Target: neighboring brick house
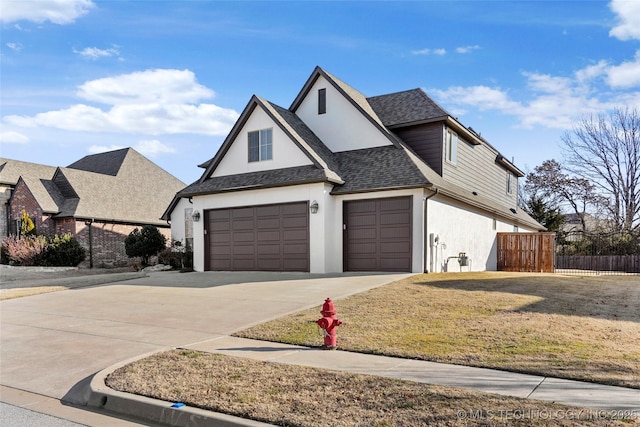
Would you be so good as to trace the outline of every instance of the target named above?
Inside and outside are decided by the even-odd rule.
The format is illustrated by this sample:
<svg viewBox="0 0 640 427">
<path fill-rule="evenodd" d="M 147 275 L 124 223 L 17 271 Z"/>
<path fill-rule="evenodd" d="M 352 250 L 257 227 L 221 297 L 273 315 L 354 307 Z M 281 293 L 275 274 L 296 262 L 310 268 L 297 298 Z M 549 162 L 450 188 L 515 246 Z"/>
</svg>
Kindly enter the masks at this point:
<svg viewBox="0 0 640 427">
<path fill-rule="evenodd" d="M 185 187 L 182 182 L 131 148 L 126 148 L 109 152 L 87 156 L 66 167 L 54 167 L 7 159 L 0 159 L 0 193 L 6 214 L 2 216 L 2 237 L 15 232 L 22 210 L 26 210 L 35 223 L 37 232 L 48 235 L 67 233 L 73 234 L 92 255 L 84 264 L 96 266 L 126 265 L 127 259 L 124 248 L 124 238 L 134 229 L 148 224 L 156 226 L 169 240 L 170 236 L 170 224 L 160 219 L 167 205 L 178 191 Z"/>
</svg>

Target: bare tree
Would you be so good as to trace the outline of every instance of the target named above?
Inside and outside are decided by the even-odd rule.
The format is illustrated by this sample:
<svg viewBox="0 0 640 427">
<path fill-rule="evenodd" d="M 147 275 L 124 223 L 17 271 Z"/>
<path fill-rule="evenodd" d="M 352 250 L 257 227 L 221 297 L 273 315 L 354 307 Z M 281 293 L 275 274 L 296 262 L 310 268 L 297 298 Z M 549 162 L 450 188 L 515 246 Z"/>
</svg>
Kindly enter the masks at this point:
<svg viewBox="0 0 640 427">
<path fill-rule="evenodd" d="M 622 232 L 636 232 L 640 226 L 640 114 L 636 108 L 619 108 L 607 115 L 589 116 L 581 120 L 574 128 L 572 132 L 566 132 L 562 139 L 570 172 L 590 181 L 601 195 L 608 199 L 607 209 L 610 217 Z"/>
<path fill-rule="evenodd" d="M 566 173 L 560 163 L 553 159 L 545 161 L 539 166 L 535 167 L 533 172 L 527 173 L 524 191 L 528 196 L 527 201 L 538 200 L 545 203 L 550 211 L 557 210 L 562 206 L 567 206 L 581 220 L 582 231 L 587 231 L 584 215 L 589 209 L 597 209 L 605 201 L 595 191 L 595 187 L 586 179 L 575 177 Z"/>
</svg>

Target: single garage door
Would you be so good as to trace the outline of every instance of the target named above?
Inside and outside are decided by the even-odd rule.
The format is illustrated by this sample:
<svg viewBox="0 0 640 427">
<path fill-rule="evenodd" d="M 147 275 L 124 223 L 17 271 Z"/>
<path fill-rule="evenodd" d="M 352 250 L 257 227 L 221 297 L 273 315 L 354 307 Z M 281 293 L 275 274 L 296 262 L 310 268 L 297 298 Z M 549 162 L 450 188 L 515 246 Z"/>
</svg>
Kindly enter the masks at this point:
<svg viewBox="0 0 640 427">
<path fill-rule="evenodd" d="M 412 268 L 412 254 L 411 197 L 392 198 L 350 201 L 344 203 L 344 271 L 395 271 L 410 272 Z"/>
<path fill-rule="evenodd" d="M 206 231 L 206 248 L 205 259 L 209 261 L 206 270 L 229 271 L 309 271 L 309 233 L 308 202 L 209 210 L 205 211 Z"/>
</svg>

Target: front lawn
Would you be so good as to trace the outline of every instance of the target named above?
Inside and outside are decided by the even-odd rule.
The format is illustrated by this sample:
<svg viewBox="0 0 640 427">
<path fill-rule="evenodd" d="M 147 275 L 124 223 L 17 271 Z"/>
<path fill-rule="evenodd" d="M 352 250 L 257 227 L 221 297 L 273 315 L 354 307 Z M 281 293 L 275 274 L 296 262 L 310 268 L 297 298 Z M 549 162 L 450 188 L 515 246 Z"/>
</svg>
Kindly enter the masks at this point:
<svg viewBox="0 0 640 427">
<path fill-rule="evenodd" d="M 554 377 L 574 379 L 636 388 L 640 388 L 640 276 L 574 276 L 485 272 L 481 273 L 453 273 L 418 275 L 335 302 L 339 318 L 345 323 L 338 328 L 338 347 L 344 350 L 500 369 Z M 315 322 L 319 317 L 320 302 L 318 307 L 239 332 L 236 336 L 310 346 L 320 346 L 323 339 Z"/>
</svg>

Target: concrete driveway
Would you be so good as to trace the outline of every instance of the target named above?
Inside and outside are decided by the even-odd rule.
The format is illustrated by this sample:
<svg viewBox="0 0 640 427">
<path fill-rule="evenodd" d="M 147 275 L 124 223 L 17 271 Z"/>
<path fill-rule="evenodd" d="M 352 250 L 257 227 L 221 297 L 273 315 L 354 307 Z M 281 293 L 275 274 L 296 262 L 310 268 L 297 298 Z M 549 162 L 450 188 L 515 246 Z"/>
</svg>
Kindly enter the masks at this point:
<svg viewBox="0 0 640 427">
<path fill-rule="evenodd" d="M 228 335 L 240 329 L 306 308 L 321 304 L 327 296 L 335 300 L 409 276 L 405 274 L 360 275 L 356 274 L 318 275 L 291 273 L 190 273 L 164 272 L 152 273 L 149 277 L 10 300 L 0 301 L 0 385 L 82 405 L 83 396 L 77 392 L 84 380 L 110 365 L 140 355 L 168 348 L 191 345 Z"/>
</svg>

